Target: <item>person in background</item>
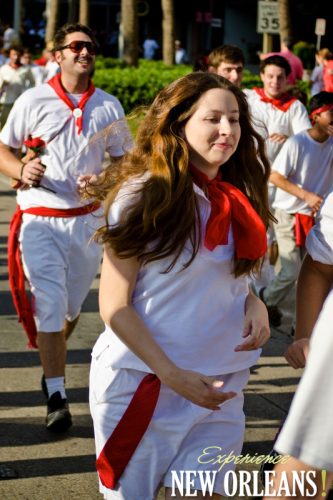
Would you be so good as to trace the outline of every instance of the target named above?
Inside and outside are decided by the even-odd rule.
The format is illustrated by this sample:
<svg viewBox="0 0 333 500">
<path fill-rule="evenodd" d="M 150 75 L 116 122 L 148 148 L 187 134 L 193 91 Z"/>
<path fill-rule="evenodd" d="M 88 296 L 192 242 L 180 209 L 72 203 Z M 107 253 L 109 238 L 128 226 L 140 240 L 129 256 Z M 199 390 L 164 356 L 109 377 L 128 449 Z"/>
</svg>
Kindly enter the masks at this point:
<svg viewBox="0 0 333 500">
<path fill-rule="evenodd" d="M 159 49 L 159 45 L 156 40 L 151 37 L 151 35 L 148 35 L 143 44 L 143 55 L 144 59 L 150 60 L 154 60 L 156 57 L 157 52 Z"/>
<path fill-rule="evenodd" d="M 333 92 L 333 53 L 328 53 L 330 54 L 326 54 L 323 61 L 324 63 L 323 79 L 324 85 L 323 89 L 328 92 Z"/>
<path fill-rule="evenodd" d="M 0 169 L 3 174 L 17 180 L 17 209 L 12 220 L 8 246 L 9 262 L 9 280 L 16 310 L 28 336 L 31 346 L 38 347 L 43 370 L 42 389 L 46 399 L 47 411 L 45 423 L 48 430 L 55 432 L 65 432 L 72 424 L 72 417 L 68 405 L 65 387 L 66 343 L 78 322 L 82 304 L 96 275 L 100 262 L 100 247 L 90 241 L 103 213 L 99 205 L 92 200 L 82 199 L 79 188 L 80 182 L 102 173 L 105 153 L 110 154 L 112 161 L 117 161 L 131 141 L 122 106 L 116 98 L 99 89 L 95 88 L 90 78 L 94 67 L 97 44 L 91 28 L 80 24 L 68 24 L 59 29 L 55 36 L 55 58 L 62 71 L 47 83 L 28 90 L 17 99 L 0 136 Z M 109 138 L 90 141 L 95 134 L 119 122 L 120 130 Z M 24 146 L 40 150 L 22 162 L 16 153 Z M 29 283 L 33 299 L 33 308 L 26 294 L 24 286 L 25 276 Z"/>
<path fill-rule="evenodd" d="M 243 52 L 237 46 L 231 45 L 224 45 L 214 49 L 208 56 L 208 71 L 222 76 L 240 88 L 242 82 L 245 60 Z"/>
<path fill-rule="evenodd" d="M 175 63 L 178 64 L 185 64 L 188 62 L 188 58 L 187 54 L 185 50 L 182 46 L 180 40 L 175 40 Z"/>
<path fill-rule="evenodd" d="M 333 122 L 333 93 L 321 92 L 311 99 L 309 106 L 310 116 L 313 124 L 311 128 L 300 132 L 290 137 L 285 143 L 273 163 L 269 181 L 277 187 L 275 198 L 272 205 L 277 222 L 275 232 L 278 244 L 281 263 L 281 267 L 277 275 L 265 289 L 265 300 L 278 305 L 282 303 L 291 290 L 295 290 L 295 284 L 298 277 L 305 246 L 305 238 L 315 221 L 315 217 L 324 199 L 333 188 L 333 138 L 330 133 L 329 128 Z"/>
<path fill-rule="evenodd" d="M 263 88 L 243 89 L 248 100 L 255 127 L 265 140 L 266 144 L 266 149 L 269 160 L 272 165 L 286 140 L 291 136 L 303 130 L 310 129 L 311 125 L 306 107 L 297 99 L 287 92 L 288 86 L 287 79 L 291 69 L 287 60 L 283 56 L 275 55 L 262 60 L 260 66 L 260 76 L 263 83 Z M 267 304 L 271 325 L 276 327 L 280 326 L 282 315 L 276 303 L 269 296 L 266 288 L 262 287 L 259 291 L 261 299 Z M 269 184 L 270 203 L 273 204 L 275 197 L 276 189 L 274 185 Z M 271 229 L 269 236 L 269 246 L 274 247 L 274 235 Z"/>
<path fill-rule="evenodd" d="M 44 76 L 45 76 L 43 67 L 32 62 L 32 55 L 30 49 L 24 47 L 23 52 L 23 53 L 21 57 L 21 65 L 30 69 L 34 77 L 35 83 L 36 86 L 42 84 L 44 81 Z"/>
<path fill-rule="evenodd" d="M 9 51 L 9 59 L 7 63 L 0 67 L 0 130 L 2 129 L 6 122 L 8 116 L 17 98 L 27 89 L 35 85 L 35 80 L 30 68 L 22 65 L 21 61 L 21 57 L 23 53 L 23 49 L 18 46 L 12 46 Z"/>
<path fill-rule="evenodd" d="M 5 50 L 9 50 L 11 46 L 16 45 L 19 43 L 18 35 L 14 29 L 9 25 L 11 24 L 7 24 L 4 26 L 3 41 L 3 46 Z"/>
<path fill-rule="evenodd" d="M 292 40 L 290 37 L 286 37 L 281 39 L 280 50 L 279 52 L 271 52 L 264 54 L 259 55 L 260 59 L 263 60 L 269 57 L 277 55 L 284 57 L 288 62 L 290 66 L 291 70 L 287 78 L 287 83 L 292 86 L 296 84 L 298 80 L 302 80 L 304 71 L 303 64 L 300 58 L 292 52 Z"/>
<path fill-rule="evenodd" d="M 48 82 L 51 79 L 58 73 L 60 72 L 60 67 L 55 57 L 54 50 L 54 46 L 53 42 L 49 42 L 47 45 L 46 49 L 43 54 L 47 61 L 44 68 L 44 82 Z"/>
<path fill-rule="evenodd" d="M 333 343 L 332 313 L 333 307 L 333 292 L 330 291 L 317 321 L 311 338 L 309 351 L 307 355 L 306 367 L 293 399 L 289 413 L 275 444 L 274 448 L 279 455 L 288 455 L 288 460 L 275 466 L 273 474 L 270 478 L 270 491 L 278 490 L 282 492 L 277 496 L 283 500 L 291 499 L 291 496 L 297 500 L 310 497 L 316 500 L 328 498 L 333 479 L 333 435 L 332 431 L 333 411 L 333 365 L 332 361 Z M 308 494 L 304 491 L 299 490 L 290 495 L 288 491 L 295 490 L 295 474 L 298 480 L 310 471 L 312 471 L 311 479 L 312 485 L 306 484 L 310 490 Z M 276 500 L 276 496 L 266 495 L 263 500 Z M 312 305 L 305 301 L 302 305 L 304 311 Z M 309 282 L 309 288 L 313 288 L 313 282 Z M 321 471 L 325 471 L 325 482 L 323 475 Z M 314 300 L 317 301 L 316 297 L 313 293 Z M 330 275 L 332 280 L 332 269 Z"/>
<path fill-rule="evenodd" d="M 330 54 L 330 50 L 328 48 L 324 48 L 316 51 L 315 57 L 316 61 L 316 65 L 311 74 L 310 80 L 311 82 L 311 96 L 313 96 L 324 90 L 323 74 L 324 70 L 324 60 L 327 59 Z"/>
</svg>

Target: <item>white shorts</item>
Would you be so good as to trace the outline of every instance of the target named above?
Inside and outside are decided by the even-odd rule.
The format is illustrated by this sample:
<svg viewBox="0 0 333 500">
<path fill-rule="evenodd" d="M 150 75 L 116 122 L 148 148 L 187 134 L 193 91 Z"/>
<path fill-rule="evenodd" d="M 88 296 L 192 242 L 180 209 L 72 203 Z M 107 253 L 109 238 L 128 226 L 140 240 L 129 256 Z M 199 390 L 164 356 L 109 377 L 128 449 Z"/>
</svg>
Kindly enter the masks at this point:
<svg viewBox="0 0 333 500">
<path fill-rule="evenodd" d="M 236 455 L 240 454 L 244 440 L 245 419 L 243 411 L 243 390 L 249 378 L 249 369 L 217 377 L 225 382 L 224 390 L 237 392 L 237 396 L 223 404 L 220 411 L 212 411 L 198 406 L 185 399 L 166 386 L 162 384 L 157 404 L 151 421 L 144 435 L 113 491 L 100 484 L 100 491 L 107 500 L 154 500 L 161 485 L 172 487 L 172 471 L 200 471 L 218 470 L 220 466 L 212 463 L 199 463 L 198 458 L 207 447 L 222 447 L 218 454 L 228 454 L 232 452 Z M 114 369 L 110 366 L 108 346 L 100 353 L 93 353 L 90 377 L 90 407 L 94 425 L 97 458 L 98 457 L 129 404 L 140 382 L 148 374 L 140 371 L 129 369 Z M 223 481 L 225 473 L 235 467 L 233 463 L 229 463 L 217 474 L 214 486 L 215 493 L 224 494 Z M 200 491 L 200 483 L 196 481 L 194 487 Z M 203 458 L 202 462 L 209 462 Z"/>
<path fill-rule="evenodd" d="M 88 293 L 92 282 L 96 275 L 100 263 L 101 255 L 101 246 L 89 241 L 98 226 L 103 224 L 101 217 L 92 213 L 86 215 L 68 218 L 35 216 L 30 214 L 24 214 L 19 238 L 24 272 L 29 282 L 33 298 L 33 305 L 37 331 L 46 332 L 57 332 L 63 330 L 65 318 L 71 322 L 79 315 L 82 304 Z"/>
</svg>

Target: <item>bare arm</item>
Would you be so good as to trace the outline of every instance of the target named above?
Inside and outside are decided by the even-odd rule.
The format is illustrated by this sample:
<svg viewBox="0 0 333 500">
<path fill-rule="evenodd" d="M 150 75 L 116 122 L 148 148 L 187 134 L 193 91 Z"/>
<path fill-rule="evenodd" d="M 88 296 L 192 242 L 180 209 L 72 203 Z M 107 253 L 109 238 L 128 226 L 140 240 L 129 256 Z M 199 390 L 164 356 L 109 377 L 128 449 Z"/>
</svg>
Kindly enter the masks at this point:
<svg viewBox="0 0 333 500">
<path fill-rule="evenodd" d="M 136 258 L 119 259 L 111 249 L 105 249 L 101 274 L 99 298 L 100 312 L 102 318 L 128 347 L 133 352 L 148 365 L 163 383 L 167 385 L 180 395 L 198 405 L 215 410 L 219 409 L 219 405 L 236 394 L 231 392 L 226 393 L 216 390 L 224 384 L 213 380 L 213 378 L 197 372 L 182 369 L 175 365 L 155 341 L 147 327 L 132 305 L 131 300 L 140 266 Z"/>
<path fill-rule="evenodd" d="M 19 180 L 23 183 L 29 185 L 40 182 L 45 170 L 41 163 L 40 159 L 36 158 L 27 162 L 22 170 L 23 164 L 12 151 L 9 147 L 0 141 L 0 171 L 5 175 L 13 179 Z"/>
<path fill-rule="evenodd" d="M 291 182 L 284 176 L 274 170 L 272 170 L 269 181 L 277 187 L 300 199 L 304 201 L 316 212 L 318 211 L 323 200 L 321 196 L 315 193 L 310 192 L 302 188 Z"/>
<path fill-rule="evenodd" d="M 295 340 L 287 350 L 285 356 L 289 364 L 295 368 L 304 368 L 309 347 L 309 340 L 325 300 L 333 284 L 333 265 L 323 264 L 313 260 L 308 254 L 303 261 L 297 284 L 296 324 Z"/>
</svg>

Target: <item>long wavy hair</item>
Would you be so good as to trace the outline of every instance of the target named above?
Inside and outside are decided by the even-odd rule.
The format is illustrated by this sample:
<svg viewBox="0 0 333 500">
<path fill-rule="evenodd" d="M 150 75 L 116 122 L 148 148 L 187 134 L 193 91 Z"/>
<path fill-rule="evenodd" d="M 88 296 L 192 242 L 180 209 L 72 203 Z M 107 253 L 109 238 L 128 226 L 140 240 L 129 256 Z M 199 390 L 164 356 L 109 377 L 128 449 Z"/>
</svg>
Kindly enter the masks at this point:
<svg viewBox="0 0 333 500">
<path fill-rule="evenodd" d="M 237 149 L 230 159 L 221 166 L 223 180 L 233 184 L 244 193 L 267 226 L 271 217 L 268 206 L 267 185 L 270 169 L 265 153 L 263 140 L 252 126 L 246 99 L 241 90 L 222 77 L 215 74 L 196 72 L 180 78 L 159 92 L 139 127 L 134 148 L 123 157 L 120 161 L 106 169 L 102 184 L 94 188 L 94 195 L 101 200 L 106 198 L 106 221 L 111 206 L 123 184 L 133 178 L 141 178 L 145 179 L 139 185 L 137 196 L 133 197 L 133 203 L 124 210 L 118 223 L 111 226 L 107 223 L 96 234 L 96 240 L 110 246 L 121 259 L 135 256 L 144 264 L 155 260 L 171 257 L 171 263 L 164 272 L 171 271 L 188 240 L 191 245 L 192 253 L 185 267 L 191 264 L 200 246 L 200 220 L 197 199 L 193 189 L 193 182 L 189 169 L 189 151 L 182 133 L 183 126 L 193 114 L 200 98 L 208 90 L 218 88 L 225 89 L 233 93 L 237 100 L 240 113 L 241 136 Z M 235 277 L 257 271 L 260 266 L 261 260 L 237 259 L 235 255 L 233 269 Z"/>
</svg>

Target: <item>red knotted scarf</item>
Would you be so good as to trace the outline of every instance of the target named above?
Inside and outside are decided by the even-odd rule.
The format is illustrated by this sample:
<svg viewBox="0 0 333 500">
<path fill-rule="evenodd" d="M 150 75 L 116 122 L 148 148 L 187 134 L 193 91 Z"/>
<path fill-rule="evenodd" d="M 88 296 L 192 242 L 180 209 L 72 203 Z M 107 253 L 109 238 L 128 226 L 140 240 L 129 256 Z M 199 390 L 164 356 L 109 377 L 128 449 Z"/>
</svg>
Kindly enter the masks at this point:
<svg viewBox="0 0 333 500">
<path fill-rule="evenodd" d="M 100 203 L 93 203 L 80 207 L 69 209 L 54 209 L 46 207 L 34 207 L 23 210 L 18 206 L 11 220 L 8 241 L 8 259 L 9 283 L 14 304 L 19 320 L 22 324 L 25 331 L 28 337 L 28 347 L 32 347 L 37 348 L 37 331 L 33 315 L 33 309 L 25 289 L 25 277 L 22 265 L 19 241 L 19 235 L 23 213 L 26 213 L 48 217 L 70 217 L 82 215 L 95 211 L 100 207 Z"/>
<path fill-rule="evenodd" d="M 87 91 L 83 94 L 81 99 L 77 106 L 75 106 L 68 96 L 61 82 L 61 73 L 57 73 L 54 77 L 47 82 L 54 90 L 57 94 L 66 104 L 70 108 L 72 112 L 77 109 L 80 110 L 76 116 L 74 112 L 73 115 L 76 119 L 76 124 L 78 128 L 78 135 L 81 133 L 83 124 L 83 116 L 84 108 L 87 102 L 96 89 L 90 79 L 89 84 Z"/>
<path fill-rule="evenodd" d="M 266 228 L 262 220 L 250 203 L 247 197 L 238 189 L 230 183 L 222 181 L 220 173 L 212 180 L 209 180 L 207 176 L 196 168 L 191 165 L 190 169 L 194 182 L 201 188 L 206 186 L 208 193 L 208 197 L 211 203 L 211 213 L 207 223 L 205 239 L 205 246 L 212 251 L 217 245 L 226 245 L 228 242 L 228 236 L 230 225 L 232 226 L 236 257 L 251 260 L 255 260 L 265 255 L 267 248 Z"/>
<path fill-rule="evenodd" d="M 286 112 L 290 107 L 297 99 L 289 94 L 285 93 L 278 98 L 269 98 L 265 93 L 264 89 L 255 87 L 253 90 L 260 96 L 260 100 L 267 103 L 270 103 L 275 107 L 280 110 L 284 112 Z"/>
</svg>

